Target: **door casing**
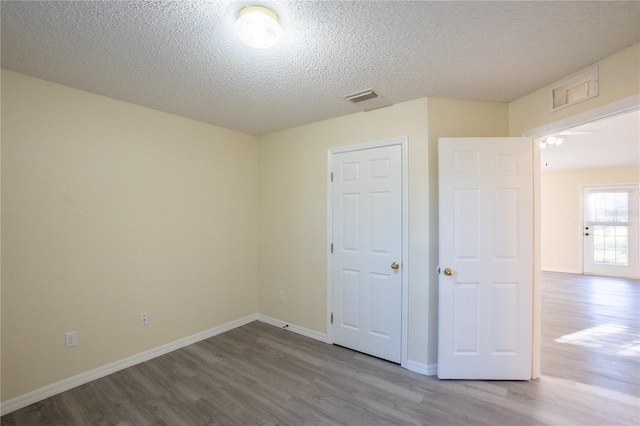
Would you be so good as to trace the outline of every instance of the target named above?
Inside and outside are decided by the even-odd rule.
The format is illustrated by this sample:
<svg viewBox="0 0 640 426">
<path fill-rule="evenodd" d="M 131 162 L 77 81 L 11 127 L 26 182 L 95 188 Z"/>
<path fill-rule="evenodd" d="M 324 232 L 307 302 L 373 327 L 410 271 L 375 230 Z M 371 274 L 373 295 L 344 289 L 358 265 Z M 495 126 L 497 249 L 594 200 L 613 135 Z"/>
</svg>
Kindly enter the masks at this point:
<svg viewBox="0 0 640 426">
<path fill-rule="evenodd" d="M 407 342 L 408 330 L 408 287 L 409 265 L 408 222 L 409 205 L 408 176 L 408 144 L 407 137 L 396 138 L 337 147 L 329 149 L 328 153 L 327 170 L 327 288 L 327 343 L 333 344 L 333 337 L 331 319 L 331 314 L 333 310 L 333 279 L 332 275 L 333 261 L 331 246 L 333 240 L 332 229 L 333 225 L 332 214 L 333 210 L 331 176 L 334 154 L 357 151 L 368 149 L 399 145 L 401 146 L 402 188 L 402 247 L 401 266 L 402 294 L 401 307 L 402 311 L 401 322 L 401 366 L 406 368 L 408 357 L 408 346 Z"/>
</svg>

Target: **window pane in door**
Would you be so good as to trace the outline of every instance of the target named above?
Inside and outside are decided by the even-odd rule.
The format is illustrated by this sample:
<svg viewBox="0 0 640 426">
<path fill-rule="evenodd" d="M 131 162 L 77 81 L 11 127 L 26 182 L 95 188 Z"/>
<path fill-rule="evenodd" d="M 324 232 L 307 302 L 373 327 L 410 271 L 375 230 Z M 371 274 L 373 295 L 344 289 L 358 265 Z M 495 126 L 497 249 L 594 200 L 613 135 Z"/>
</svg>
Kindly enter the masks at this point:
<svg viewBox="0 0 640 426">
<path fill-rule="evenodd" d="M 594 263 L 621 266 L 628 266 L 629 262 L 628 255 L 628 226 L 594 226 Z"/>
<path fill-rule="evenodd" d="M 589 195 L 589 202 L 590 208 L 588 214 L 588 220 L 594 222 L 628 222 L 628 202 L 629 192 L 594 192 Z"/>
</svg>

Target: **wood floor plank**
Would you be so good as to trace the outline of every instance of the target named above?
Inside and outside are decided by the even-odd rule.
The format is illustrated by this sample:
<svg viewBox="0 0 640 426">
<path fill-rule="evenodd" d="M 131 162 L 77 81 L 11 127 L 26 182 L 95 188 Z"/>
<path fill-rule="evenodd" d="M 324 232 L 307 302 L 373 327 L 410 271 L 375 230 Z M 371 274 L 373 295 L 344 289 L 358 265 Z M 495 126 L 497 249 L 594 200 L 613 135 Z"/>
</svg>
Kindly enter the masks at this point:
<svg viewBox="0 0 640 426">
<path fill-rule="evenodd" d="M 544 272 L 542 287 L 542 378 L 532 381 L 478 381 L 440 380 L 411 372 L 397 365 L 337 346 L 328 345 L 266 324 L 255 322 L 121 371 L 0 417 L 1 425 L 115 425 L 122 426 L 211 425 L 467 425 L 606 425 L 639 425 L 640 421 L 640 287 L 639 281 Z"/>
</svg>

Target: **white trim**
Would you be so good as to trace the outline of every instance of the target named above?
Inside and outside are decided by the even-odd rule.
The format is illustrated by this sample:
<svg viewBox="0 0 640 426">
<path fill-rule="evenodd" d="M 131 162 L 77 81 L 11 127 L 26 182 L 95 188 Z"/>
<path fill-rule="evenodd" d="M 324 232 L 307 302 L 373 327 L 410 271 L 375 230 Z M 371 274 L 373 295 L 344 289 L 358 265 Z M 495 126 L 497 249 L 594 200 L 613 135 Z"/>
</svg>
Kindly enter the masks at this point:
<svg viewBox="0 0 640 426">
<path fill-rule="evenodd" d="M 404 137 L 401 144 L 402 150 L 402 192 L 403 202 L 402 233 L 403 237 L 402 258 L 402 280 L 403 284 L 402 293 L 402 331 L 401 366 L 407 369 L 408 357 L 408 317 L 409 295 L 409 207 L 409 178 L 408 163 L 409 165 L 408 140 Z"/>
<path fill-rule="evenodd" d="M 332 224 L 333 220 L 332 211 L 332 161 L 333 151 L 328 149 L 327 154 L 327 226 L 327 240 L 326 247 L 327 259 L 326 263 L 327 267 L 326 276 L 327 282 L 326 319 L 327 343 L 333 344 L 332 321 L 332 302 L 333 298 L 332 285 L 332 269 L 333 265 L 332 260 L 332 253 L 331 246 L 333 238 L 332 233 Z"/>
<path fill-rule="evenodd" d="M 594 183 L 592 184 L 588 183 L 584 184 L 580 184 L 580 187 L 588 187 L 607 188 L 611 188 L 613 192 L 614 191 L 618 191 L 617 187 L 622 186 L 631 186 L 640 185 L 640 182 L 612 182 L 608 183 Z"/>
<path fill-rule="evenodd" d="M 332 148 L 328 150 L 327 173 L 327 343 L 333 344 L 331 317 L 333 300 L 332 293 L 332 254 L 330 248 L 332 240 L 332 187 L 331 183 L 332 163 L 332 158 L 334 154 L 391 146 L 400 145 L 402 153 L 401 163 L 402 171 L 402 196 L 403 200 L 402 235 L 403 242 L 401 263 L 402 267 L 402 286 L 401 353 L 401 366 L 407 369 L 408 355 L 408 330 L 409 256 L 409 193 L 408 186 L 409 182 L 408 163 L 408 137 L 398 137 L 396 138 L 370 142 Z"/>
<path fill-rule="evenodd" d="M 598 121 L 640 109 L 640 95 L 633 95 L 631 96 L 569 117 L 522 132 L 522 136 L 529 137 L 537 137 L 544 136 L 562 131 L 574 127 L 589 123 Z"/>
<path fill-rule="evenodd" d="M 542 266 L 540 270 L 547 272 L 554 272 L 572 274 L 582 274 L 582 271 L 579 269 L 556 268 L 555 268 Z"/>
<path fill-rule="evenodd" d="M 35 390 L 0 403 L 0 415 L 4 415 L 63 392 L 127 368 L 190 345 L 250 323 L 258 319 L 257 313 L 224 324 L 166 344 L 88 371 L 79 374 Z"/>
<path fill-rule="evenodd" d="M 282 320 L 277 319 L 261 314 L 257 314 L 257 320 L 264 323 L 283 329 L 320 341 L 324 343 L 328 343 L 327 334 L 322 333 L 292 324 Z M 428 376 L 433 376 L 437 374 L 437 364 L 428 365 L 412 360 L 406 360 L 405 364 L 401 365 L 403 368 L 416 373 Z"/>
<path fill-rule="evenodd" d="M 437 375 L 437 364 L 433 364 L 429 365 L 415 361 L 411 360 L 407 360 L 405 368 L 413 372 L 428 376 L 433 376 Z"/>
<path fill-rule="evenodd" d="M 580 184 L 578 186 L 579 195 L 578 193 L 578 203 L 579 222 L 580 230 L 578 239 L 577 243 L 578 249 L 579 269 L 579 273 L 582 274 L 584 273 L 584 238 L 583 234 L 584 230 L 584 185 Z"/>
<path fill-rule="evenodd" d="M 324 343 L 328 343 L 328 339 L 326 334 L 313 330 L 306 328 L 277 319 L 261 314 L 257 314 L 257 320 L 264 323 L 283 329 L 296 333 L 312 339 L 320 341 Z"/>
<path fill-rule="evenodd" d="M 533 155 L 533 169 L 534 211 L 533 262 L 534 268 L 533 272 L 532 319 L 532 336 L 531 378 L 536 379 L 540 377 L 541 365 L 540 361 L 541 347 L 541 297 L 540 293 L 541 283 L 541 228 L 541 192 L 540 155 Z M 535 152 L 537 148 L 535 139 L 532 138 L 532 148 Z"/>
</svg>

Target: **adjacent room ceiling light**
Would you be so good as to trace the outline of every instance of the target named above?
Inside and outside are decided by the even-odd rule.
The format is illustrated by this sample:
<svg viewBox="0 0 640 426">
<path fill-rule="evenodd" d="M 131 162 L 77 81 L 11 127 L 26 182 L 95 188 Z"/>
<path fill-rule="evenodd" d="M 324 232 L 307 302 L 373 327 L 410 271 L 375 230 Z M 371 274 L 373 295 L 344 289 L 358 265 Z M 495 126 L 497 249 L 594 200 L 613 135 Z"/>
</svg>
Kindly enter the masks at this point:
<svg viewBox="0 0 640 426">
<path fill-rule="evenodd" d="M 556 146 L 560 145 L 563 141 L 563 139 L 561 138 L 556 137 L 552 136 L 548 136 L 550 137 L 543 138 L 539 145 L 540 150 L 541 149 L 545 149 L 548 147 Z"/>
<path fill-rule="evenodd" d="M 259 6 L 247 6 L 239 11 L 236 23 L 236 31 L 243 42 L 253 48 L 262 49 L 272 47 L 279 39 L 282 31 L 277 14 L 269 9 Z"/>
</svg>

